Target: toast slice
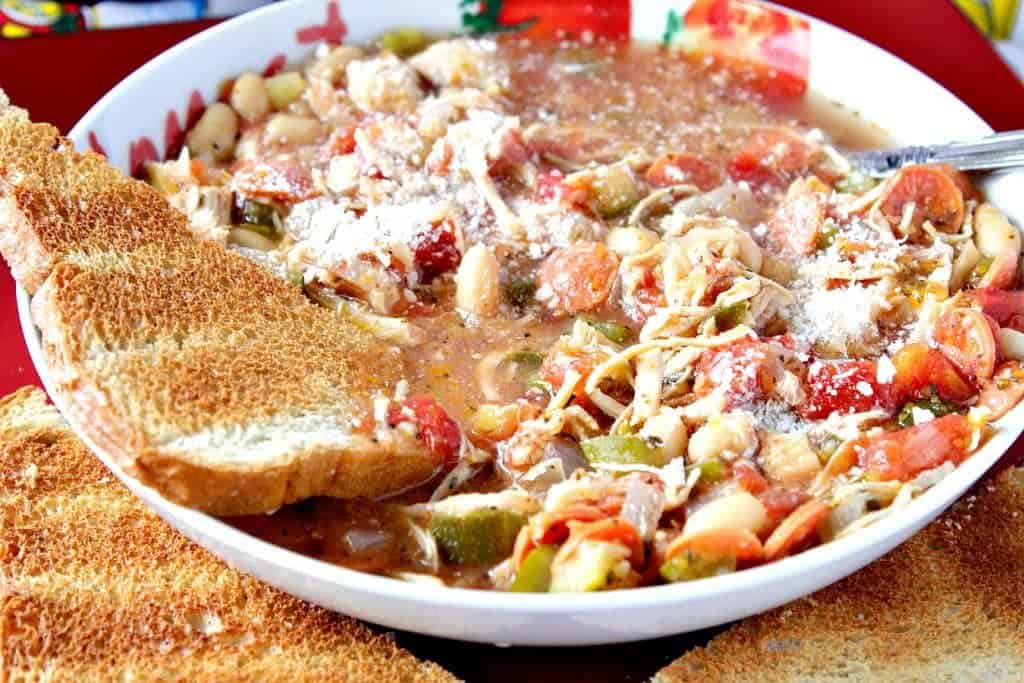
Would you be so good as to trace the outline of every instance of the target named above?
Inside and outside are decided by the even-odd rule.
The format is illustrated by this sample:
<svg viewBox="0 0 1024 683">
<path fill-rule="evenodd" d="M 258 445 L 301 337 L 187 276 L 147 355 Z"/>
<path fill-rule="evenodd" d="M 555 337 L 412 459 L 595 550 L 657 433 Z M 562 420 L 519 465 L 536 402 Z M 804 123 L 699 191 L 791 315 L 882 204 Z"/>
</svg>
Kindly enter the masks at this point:
<svg viewBox="0 0 1024 683">
<path fill-rule="evenodd" d="M 448 682 L 456 679 L 432 663 L 421 662 L 386 637 L 376 635 L 356 621 L 301 602 L 233 570 L 173 530 L 126 490 L 70 431 L 40 390 L 27 388 L 0 400 L 0 670 L 0 681 L 128 681 L 401 681 Z"/>
<path fill-rule="evenodd" d="M 694 649 L 657 674 L 653 683 L 680 683 L 692 681 L 835 682 L 851 683 L 877 681 L 972 683 L 1018 683 L 1024 679 L 1024 469 L 1009 469 L 979 487 L 924 530 L 886 556 L 848 578 L 809 597 L 739 623 L 712 640 L 707 647 Z"/>
<path fill-rule="evenodd" d="M 179 503 L 220 515 L 260 513 L 309 496 L 377 497 L 420 484 L 437 472 L 439 460 L 404 430 L 390 430 L 385 436 L 356 428 L 370 414 L 376 390 L 391 391 L 402 376 L 398 351 L 334 312 L 311 303 L 298 288 L 239 255 L 191 235 L 183 218 L 151 186 L 125 177 L 92 152 L 79 153 L 50 126 L 31 123 L 24 112 L 6 104 L 0 110 L 0 250 L 20 283 L 33 294 L 32 317 L 40 330 L 58 406 L 77 429 L 130 473 Z"/>
</svg>

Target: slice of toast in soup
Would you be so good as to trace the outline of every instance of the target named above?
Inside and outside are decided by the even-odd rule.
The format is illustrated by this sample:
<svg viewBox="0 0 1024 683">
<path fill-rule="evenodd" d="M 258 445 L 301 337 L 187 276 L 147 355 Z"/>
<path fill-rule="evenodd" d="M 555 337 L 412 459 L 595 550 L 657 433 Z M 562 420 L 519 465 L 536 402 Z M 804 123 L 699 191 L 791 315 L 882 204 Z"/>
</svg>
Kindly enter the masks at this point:
<svg viewBox="0 0 1024 683">
<path fill-rule="evenodd" d="M 400 379 L 396 351 L 334 312 L 311 303 L 297 287 L 239 255 L 191 235 L 184 218 L 147 184 L 127 178 L 93 152 L 80 153 L 50 125 L 36 124 L 4 98 L 0 103 L 0 250 L 18 281 L 33 295 L 32 316 L 41 333 L 51 381 L 62 409 L 79 430 L 128 472 L 179 503 L 221 515 L 264 512 L 310 496 L 378 497 L 425 482 L 439 469 L 439 459 L 404 430 L 366 430 L 375 390 L 393 388 Z"/>
</svg>

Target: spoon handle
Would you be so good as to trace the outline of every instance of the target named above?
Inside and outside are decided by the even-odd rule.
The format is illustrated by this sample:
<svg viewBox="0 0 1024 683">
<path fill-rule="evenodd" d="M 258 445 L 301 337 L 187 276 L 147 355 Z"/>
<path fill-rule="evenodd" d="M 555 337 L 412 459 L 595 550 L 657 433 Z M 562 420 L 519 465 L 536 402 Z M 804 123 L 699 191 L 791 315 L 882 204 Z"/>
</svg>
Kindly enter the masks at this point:
<svg viewBox="0 0 1024 683">
<path fill-rule="evenodd" d="M 1024 131 L 1010 131 L 991 135 L 972 142 L 955 142 L 938 145 L 918 146 L 855 153 L 848 156 L 853 165 L 872 175 L 885 175 L 907 164 L 928 163 L 947 163 L 961 170 L 990 170 L 1024 166 Z"/>
</svg>

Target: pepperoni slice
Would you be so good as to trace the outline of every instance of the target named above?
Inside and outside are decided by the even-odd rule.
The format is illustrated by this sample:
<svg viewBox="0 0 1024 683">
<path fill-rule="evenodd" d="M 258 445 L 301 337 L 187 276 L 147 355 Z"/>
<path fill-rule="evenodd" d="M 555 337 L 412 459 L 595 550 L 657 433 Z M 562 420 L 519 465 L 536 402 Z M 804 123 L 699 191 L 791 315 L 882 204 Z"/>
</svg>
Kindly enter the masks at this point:
<svg viewBox="0 0 1024 683">
<path fill-rule="evenodd" d="M 595 242 L 580 242 L 556 251 L 549 256 L 540 267 L 538 297 L 546 301 L 555 312 L 569 314 L 593 310 L 601 306 L 607 298 L 613 286 L 619 263 L 618 257 L 603 244 Z"/>
<path fill-rule="evenodd" d="M 903 168 L 890 180 L 880 206 L 882 212 L 892 223 L 899 223 L 908 204 L 912 202 L 914 206 L 910 224 L 916 233 L 925 221 L 930 221 L 939 231 L 954 232 L 960 228 L 964 217 L 964 203 L 963 194 L 951 176 L 940 166 L 914 165 Z"/>
</svg>

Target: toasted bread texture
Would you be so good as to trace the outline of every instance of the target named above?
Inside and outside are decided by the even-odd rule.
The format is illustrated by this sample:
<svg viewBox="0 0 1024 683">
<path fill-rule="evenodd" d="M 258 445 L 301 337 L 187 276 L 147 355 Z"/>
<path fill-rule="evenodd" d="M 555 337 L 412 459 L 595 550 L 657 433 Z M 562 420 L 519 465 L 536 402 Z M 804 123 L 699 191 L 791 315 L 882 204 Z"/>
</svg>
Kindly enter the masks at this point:
<svg viewBox="0 0 1024 683">
<path fill-rule="evenodd" d="M 1024 681 L 1024 469 L 1011 469 L 979 487 L 931 525 L 894 551 L 850 577 L 807 598 L 744 621 L 713 639 L 707 647 L 691 651 L 657 674 L 653 683 L 704 681 L 814 682 L 992 683 Z"/>
<path fill-rule="evenodd" d="M 79 431 L 130 473 L 179 503 L 221 515 L 265 512 L 310 496 L 376 497 L 425 482 L 438 469 L 439 461 L 402 429 L 381 439 L 355 428 L 369 413 L 374 392 L 393 389 L 401 374 L 399 352 L 333 312 L 311 303 L 298 288 L 243 257 L 190 234 L 185 219 L 148 185 L 125 177 L 92 152 L 79 153 L 50 126 L 31 123 L 22 110 L 0 105 L 0 250 L 23 286 L 33 293 L 32 317 L 40 330 L 58 405 Z"/>
<path fill-rule="evenodd" d="M 233 570 L 173 530 L 126 490 L 73 435 L 39 389 L 24 389 L 0 401 L 0 665 L 3 681 L 91 682 L 96 681 L 283 682 L 304 681 L 455 681 L 454 677 L 433 664 L 419 661 L 387 637 L 376 635 L 357 621 L 302 603 Z"/>
</svg>

